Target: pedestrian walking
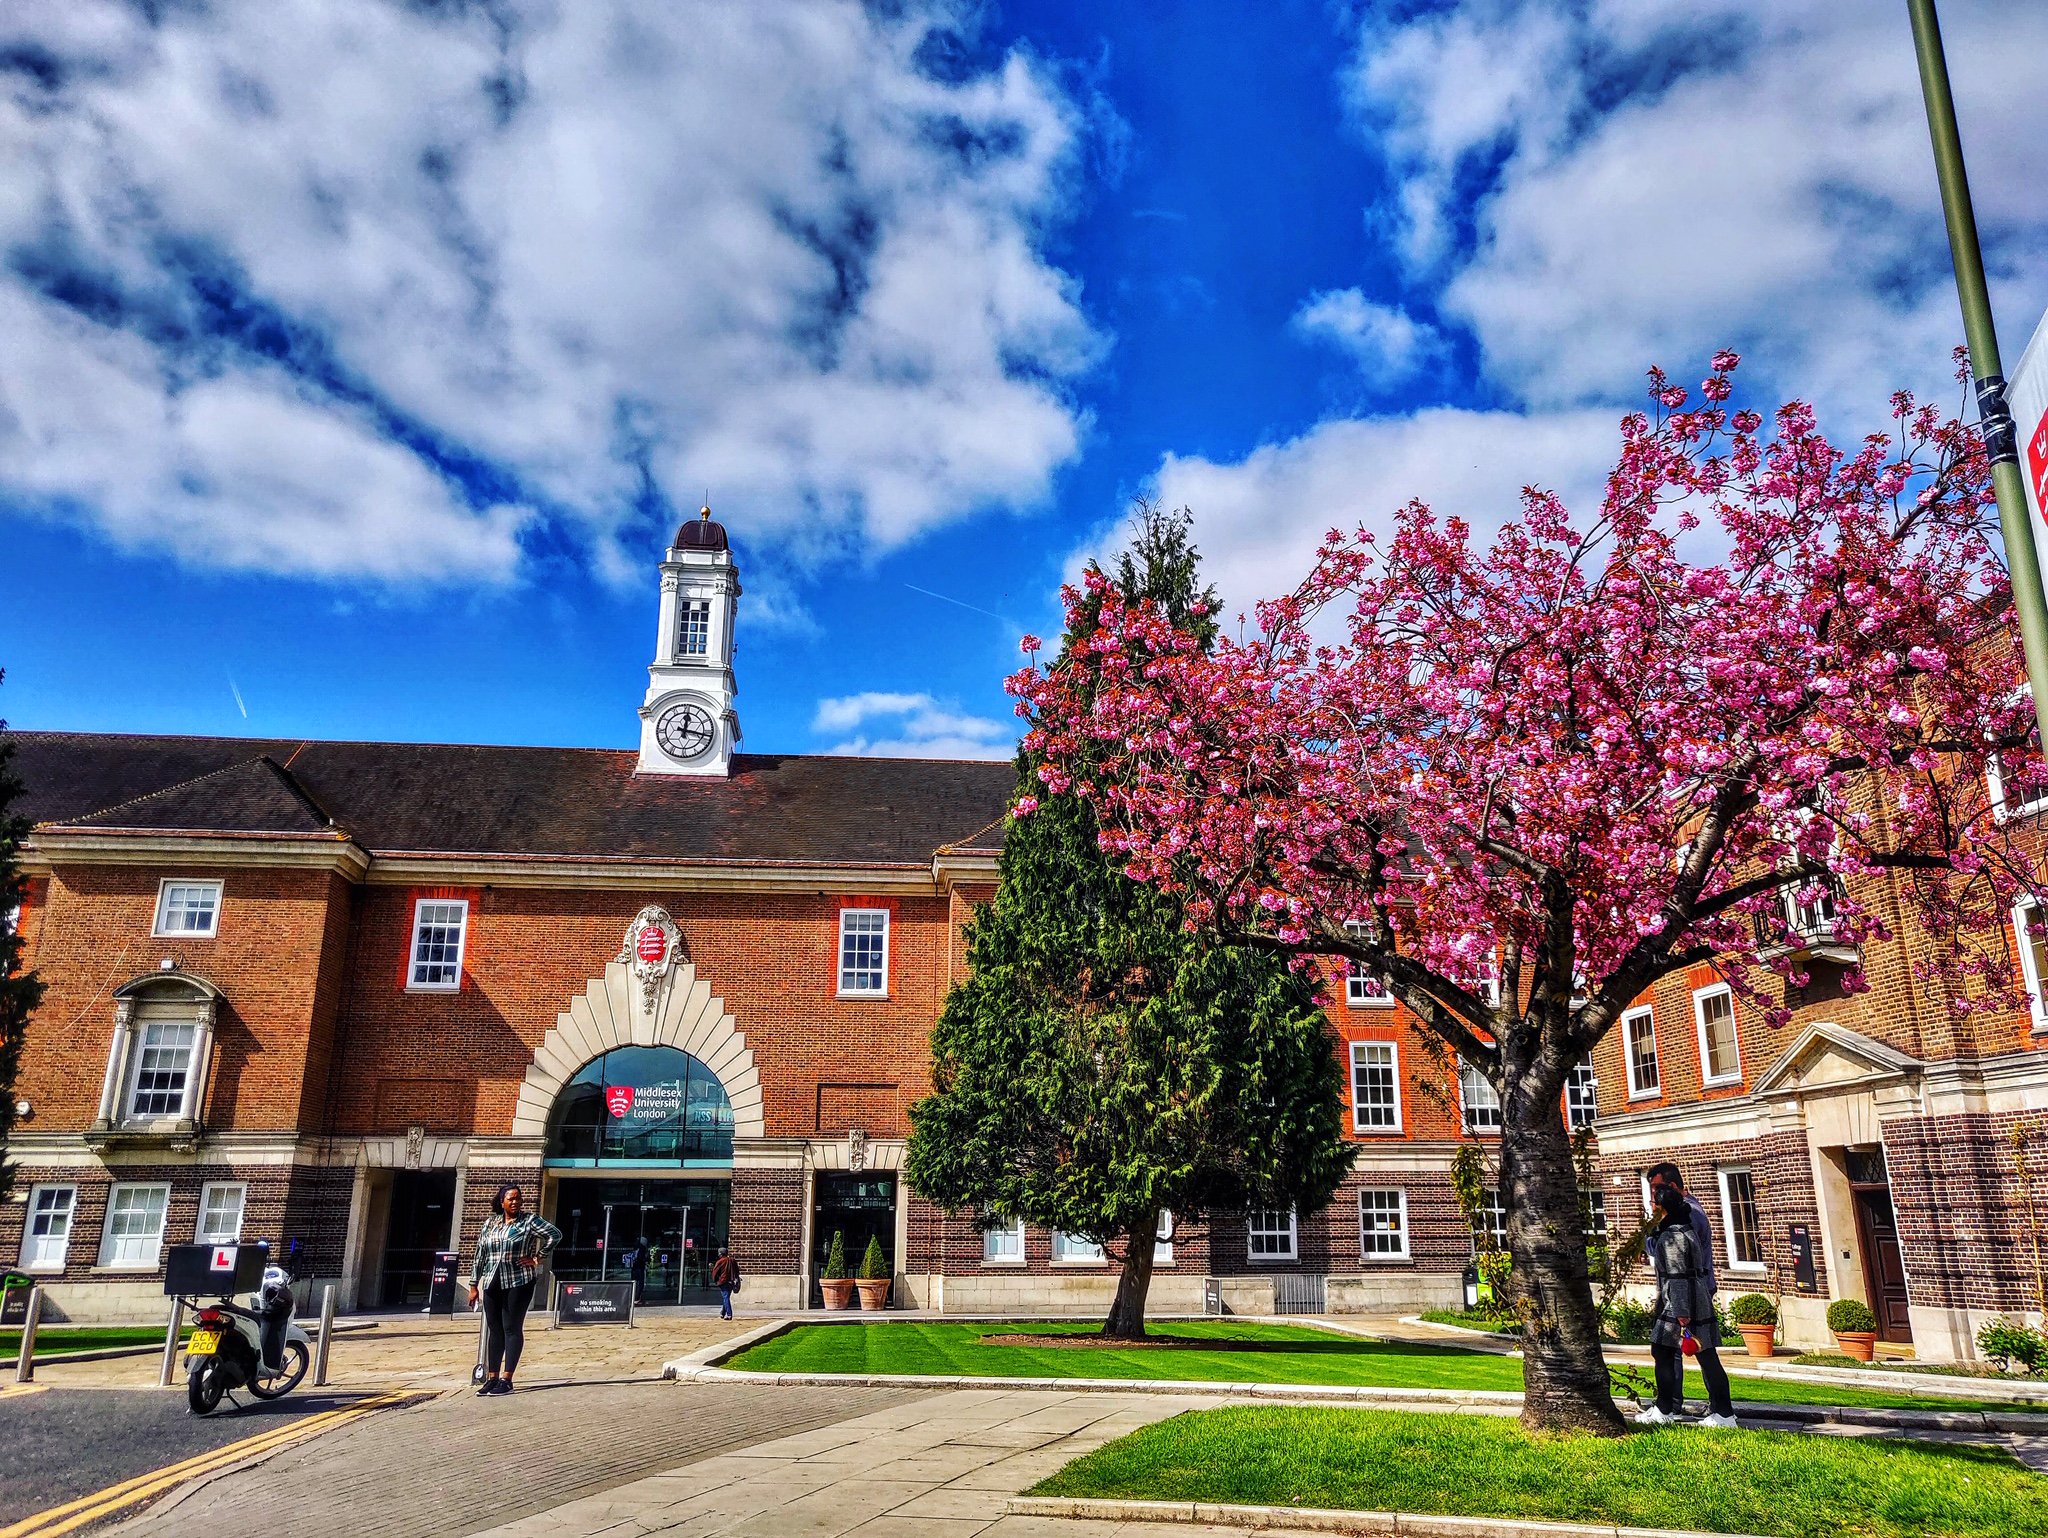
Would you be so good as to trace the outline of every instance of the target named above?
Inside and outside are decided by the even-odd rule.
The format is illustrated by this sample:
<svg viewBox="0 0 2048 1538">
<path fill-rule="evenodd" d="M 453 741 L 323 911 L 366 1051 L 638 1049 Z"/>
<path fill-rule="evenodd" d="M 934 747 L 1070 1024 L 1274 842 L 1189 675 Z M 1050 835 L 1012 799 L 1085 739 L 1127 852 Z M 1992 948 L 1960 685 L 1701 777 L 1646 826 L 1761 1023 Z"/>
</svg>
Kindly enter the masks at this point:
<svg viewBox="0 0 2048 1538">
<path fill-rule="evenodd" d="M 1715 1277 L 1711 1241 L 1703 1210 L 1688 1197 L 1676 1166 L 1666 1163 L 1651 1169 L 1649 1177 L 1657 1221 L 1645 1243 L 1657 1286 L 1657 1309 L 1650 1336 L 1656 1383 L 1656 1403 L 1636 1415 L 1638 1425 L 1662 1425 L 1677 1422 L 1684 1408 L 1684 1368 L 1687 1355 L 1695 1355 L 1707 1389 L 1709 1409 L 1697 1424 L 1718 1429 L 1736 1426 L 1728 1377 L 1718 1357 L 1719 1333 L 1714 1311 Z"/>
<path fill-rule="evenodd" d="M 523 1194 L 516 1183 L 499 1186 L 492 1200 L 493 1212 L 480 1233 L 471 1267 L 469 1299 L 473 1308 L 481 1301 L 485 1319 L 485 1380 L 478 1390 L 479 1395 L 509 1394 L 523 1349 L 523 1326 L 545 1258 L 562 1237 L 560 1229 L 523 1209 Z"/>
<path fill-rule="evenodd" d="M 710 1272 L 710 1279 L 721 1295 L 721 1319 L 733 1319 L 732 1297 L 741 1287 L 741 1275 L 737 1261 L 732 1257 L 729 1248 L 722 1246 Z"/>
</svg>

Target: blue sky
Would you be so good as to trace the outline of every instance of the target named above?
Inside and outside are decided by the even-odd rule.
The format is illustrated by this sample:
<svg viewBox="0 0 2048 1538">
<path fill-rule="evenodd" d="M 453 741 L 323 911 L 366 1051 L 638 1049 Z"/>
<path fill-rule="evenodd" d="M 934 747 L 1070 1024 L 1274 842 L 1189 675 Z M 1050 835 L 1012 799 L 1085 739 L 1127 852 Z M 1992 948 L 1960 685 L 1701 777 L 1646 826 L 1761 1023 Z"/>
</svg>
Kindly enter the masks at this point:
<svg viewBox="0 0 2048 1538">
<path fill-rule="evenodd" d="M 1811 395 L 1845 432 L 1863 428 L 1895 385 L 1942 391 L 1958 325 L 1902 8 L 1892 0 L 1471 0 L 1458 4 L 721 4 L 670 0 L 398 5 L 386 0 L 14 0 L 0 20 L 0 710 L 16 727 L 630 745 L 654 634 L 653 562 L 673 520 L 709 493 L 743 562 L 738 701 L 750 750 L 1005 755 L 1015 727 L 1000 689 L 1022 631 L 1056 626 L 1056 586 L 1089 552 L 1109 550 L 1134 493 L 1192 507 L 1212 575 L 1235 605 L 1291 585 L 1324 528 L 1378 520 L 1411 495 L 1496 523 L 1526 480 L 1586 496 L 1650 362 L 1692 378 L 1717 345 L 1743 348 L 1759 391 Z M 2048 300 L 2048 103 L 2031 76 L 2048 49 L 2048 14 L 1983 0 L 1942 6 L 2009 363 Z"/>
</svg>

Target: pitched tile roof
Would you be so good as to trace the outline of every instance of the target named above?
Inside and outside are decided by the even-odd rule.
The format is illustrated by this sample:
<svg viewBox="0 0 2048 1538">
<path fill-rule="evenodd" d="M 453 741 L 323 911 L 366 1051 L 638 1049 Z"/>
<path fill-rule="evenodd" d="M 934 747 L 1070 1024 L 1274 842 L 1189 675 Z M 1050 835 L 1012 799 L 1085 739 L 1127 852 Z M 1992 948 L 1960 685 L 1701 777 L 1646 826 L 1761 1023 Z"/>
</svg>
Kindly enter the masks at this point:
<svg viewBox="0 0 2048 1538">
<path fill-rule="evenodd" d="M 342 831 L 371 853 L 871 865 L 925 865 L 940 847 L 995 850 L 1016 773 L 1009 763 L 818 756 L 739 755 L 729 778 L 637 776 L 635 753 L 611 750 L 23 732 L 14 734 L 17 770 L 28 788 L 20 811 L 53 831 L 131 830 L 312 836 Z"/>
</svg>

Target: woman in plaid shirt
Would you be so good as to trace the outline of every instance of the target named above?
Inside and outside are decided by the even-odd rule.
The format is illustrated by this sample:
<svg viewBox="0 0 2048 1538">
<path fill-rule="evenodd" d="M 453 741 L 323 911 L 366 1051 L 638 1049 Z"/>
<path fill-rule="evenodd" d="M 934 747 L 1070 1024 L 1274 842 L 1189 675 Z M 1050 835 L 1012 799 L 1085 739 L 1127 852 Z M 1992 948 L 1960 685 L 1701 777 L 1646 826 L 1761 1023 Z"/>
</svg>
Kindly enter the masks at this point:
<svg viewBox="0 0 2048 1538">
<path fill-rule="evenodd" d="M 562 1239 L 558 1228 L 536 1215 L 523 1212 L 523 1193 L 515 1183 L 499 1187 L 493 1198 L 493 1214 L 480 1233 L 471 1268 L 469 1299 L 474 1308 L 481 1298 L 486 1324 L 486 1379 L 478 1391 L 481 1396 L 508 1393 L 523 1349 L 523 1325 L 546 1254 Z"/>
</svg>

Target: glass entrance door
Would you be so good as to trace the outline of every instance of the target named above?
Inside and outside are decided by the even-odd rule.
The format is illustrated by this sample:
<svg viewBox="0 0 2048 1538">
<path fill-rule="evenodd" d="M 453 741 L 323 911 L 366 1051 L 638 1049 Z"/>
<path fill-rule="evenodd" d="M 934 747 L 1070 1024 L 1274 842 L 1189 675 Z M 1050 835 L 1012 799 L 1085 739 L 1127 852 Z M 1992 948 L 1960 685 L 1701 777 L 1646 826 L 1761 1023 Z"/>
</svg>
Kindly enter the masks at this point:
<svg viewBox="0 0 2048 1538">
<path fill-rule="evenodd" d="M 554 1275 L 563 1280 L 633 1279 L 637 1304 L 644 1306 L 708 1303 L 717 1299 L 709 1283 L 709 1268 L 727 1237 L 730 1187 L 723 1181 L 647 1180 L 563 1180 L 556 1190 L 554 1220 L 565 1236 L 554 1254 Z"/>
<path fill-rule="evenodd" d="M 870 1239 L 878 1240 L 891 1275 L 894 1270 L 896 1179 L 893 1174 L 861 1174 L 821 1171 L 816 1177 L 812 1227 L 811 1295 L 813 1306 L 822 1306 L 822 1291 L 817 1284 L 824 1271 L 834 1234 L 841 1236 L 849 1275 L 857 1274 Z"/>
</svg>

